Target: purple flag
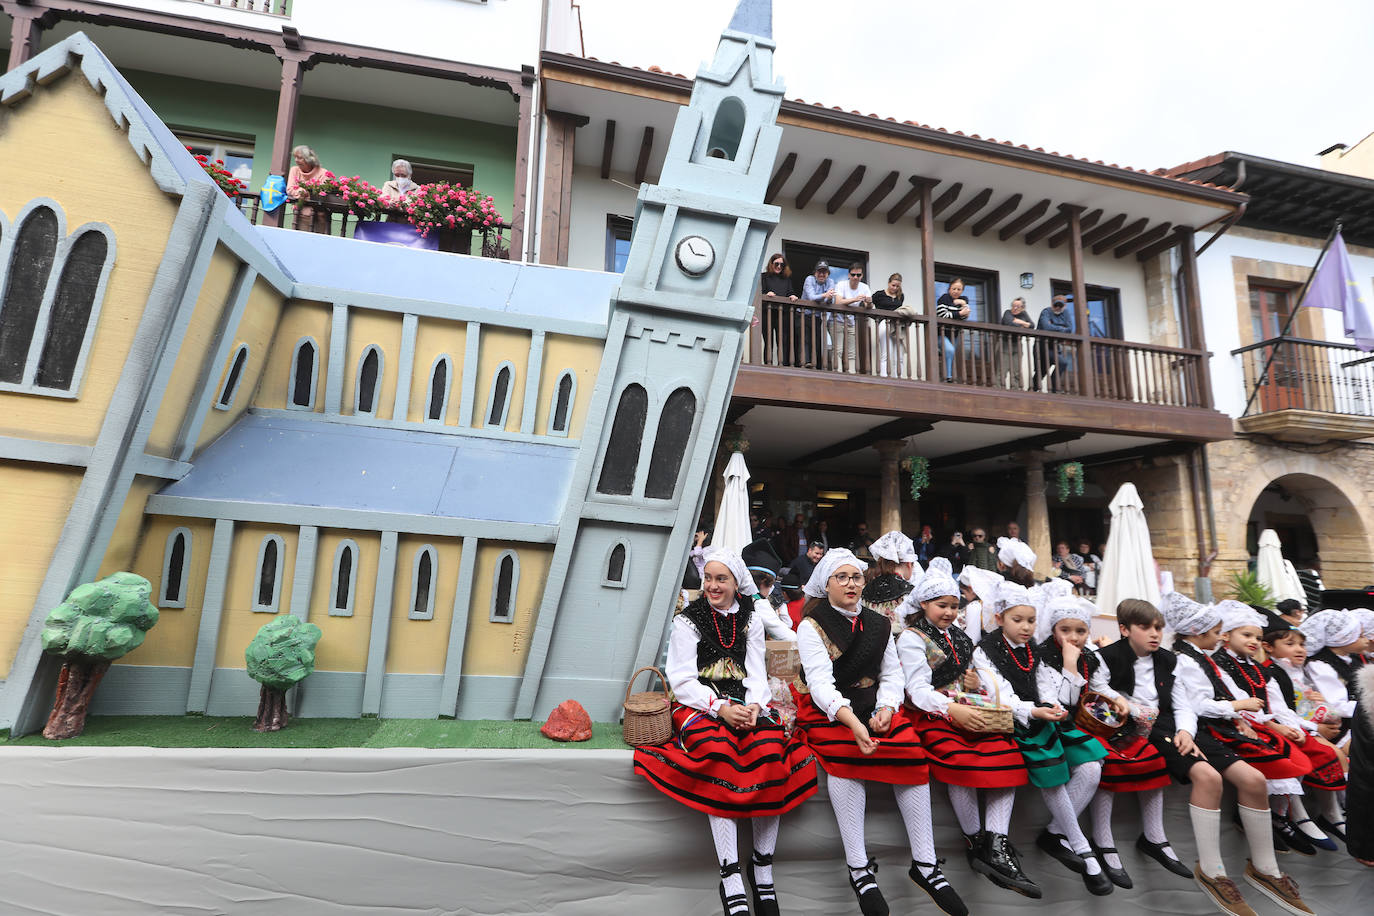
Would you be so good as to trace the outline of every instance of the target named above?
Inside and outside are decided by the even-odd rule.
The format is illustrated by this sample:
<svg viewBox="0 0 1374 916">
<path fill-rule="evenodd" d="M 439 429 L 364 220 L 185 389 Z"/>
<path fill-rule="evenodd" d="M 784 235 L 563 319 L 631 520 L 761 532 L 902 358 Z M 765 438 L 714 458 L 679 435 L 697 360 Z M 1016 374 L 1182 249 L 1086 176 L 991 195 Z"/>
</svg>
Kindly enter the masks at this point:
<svg viewBox="0 0 1374 916">
<path fill-rule="evenodd" d="M 1361 351 L 1374 351 L 1374 313 L 1351 266 L 1342 236 L 1338 231 L 1330 248 L 1318 268 L 1300 305 L 1341 311 L 1344 316 L 1344 331 Z"/>
</svg>

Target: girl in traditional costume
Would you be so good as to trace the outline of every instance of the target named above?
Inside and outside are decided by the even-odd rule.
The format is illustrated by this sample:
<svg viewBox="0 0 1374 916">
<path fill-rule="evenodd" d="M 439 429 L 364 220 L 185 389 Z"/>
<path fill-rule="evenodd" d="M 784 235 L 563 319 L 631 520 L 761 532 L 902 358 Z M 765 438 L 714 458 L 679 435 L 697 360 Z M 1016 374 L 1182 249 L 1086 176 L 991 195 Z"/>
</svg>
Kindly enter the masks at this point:
<svg viewBox="0 0 1374 916">
<path fill-rule="evenodd" d="M 889 620 L 894 635 L 900 632 L 902 626 L 899 608 L 912 587 L 911 578 L 917 562 L 914 542 L 899 531 L 891 531 L 874 541 L 869 549 L 874 559 L 866 571 L 866 583 L 862 595 L 863 605 L 879 612 Z"/>
</svg>

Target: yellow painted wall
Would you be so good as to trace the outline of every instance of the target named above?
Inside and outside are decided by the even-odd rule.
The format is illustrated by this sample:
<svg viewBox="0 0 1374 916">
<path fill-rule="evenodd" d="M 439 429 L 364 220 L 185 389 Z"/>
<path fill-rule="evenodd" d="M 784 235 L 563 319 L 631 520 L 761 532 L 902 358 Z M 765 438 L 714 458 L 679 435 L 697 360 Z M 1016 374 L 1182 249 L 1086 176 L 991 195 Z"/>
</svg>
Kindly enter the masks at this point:
<svg viewBox="0 0 1374 916">
<path fill-rule="evenodd" d="M 482 330 L 472 418 L 461 418 L 460 424 L 483 428 L 486 424 L 488 399 L 497 369 L 503 361 L 511 361 L 514 370 L 510 385 L 510 405 L 504 430 L 520 431 L 530 343 L 530 331 L 483 325 Z"/>
<path fill-rule="evenodd" d="M 176 214 L 177 202 L 158 189 L 121 130 L 114 123 L 100 97 L 80 74 L 72 74 L 47 87 L 36 87 L 34 97 L 5 112 L 0 135 L 0 207 L 12 221 L 23 206 L 36 197 L 51 197 L 64 209 L 68 233 L 86 222 L 99 221 L 110 226 L 116 241 L 116 253 L 77 399 L 73 400 L 0 392 L 0 434 L 93 445 L 149 295 Z M 79 151 L 80 162 L 99 166 L 54 168 L 53 163 L 72 163 L 73 151 Z"/>
<path fill-rule="evenodd" d="M 144 513 L 148 497 L 162 487 L 166 481 L 135 475 L 117 521 L 116 526 L 99 568 L 98 577 L 104 577 L 117 572 L 131 570 L 145 524 Z"/>
<path fill-rule="evenodd" d="M 552 553 L 552 547 L 493 541 L 479 544 L 463 664 L 464 675 L 521 676 L 523 672 Z M 515 550 L 519 558 L 520 578 L 518 583 L 515 614 L 513 623 L 494 623 L 489 620 L 497 560 L 505 550 Z"/>
<path fill-rule="evenodd" d="M 265 280 L 259 279 L 254 284 L 237 329 L 233 330 L 233 346 L 216 379 L 215 398 L 221 393 L 238 346 L 245 343 L 249 349 L 249 355 L 241 374 L 237 390 L 229 410 L 218 410 L 212 406 L 205 417 L 196 446 L 196 453 L 212 442 L 237 421 L 254 400 L 268 363 L 269 350 L 285 298 Z M 282 388 L 277 394 L 284 402 L 285 392 Z"/>
<path fill-rule="evenodd" d="M 314 412 L 323 412 L 329 353 L 329 341 L 332 318 L 332 307 L 324 303 L 293 300 L 285 306 L 268 354 L 265 376 L 260 382 L 253 401 L 255 406 L 267 408 L 283 408 L 287 407 L 288 387 L 293 372 L 292 359 L 297 341 L 306 336 L 313 337 L 319 349 L 319 359 Z"/>
<path fill-rule="evenodd" d="M 387 673 L 442 674 L 444 670 L 461 554 L 461 540 L 402 534 L 398 546 L 398 560 L 393 597 L 386 666 Z M 410 615 L 414 600 L 412 589 L 416 555 L 426 545 L 433 546 L 437 555 L 437 565 L 433 576 L 434 599 L 433 620 L 411 620 Z"/>
<path fill-rule="evenodd" d="M 241 262 L 221 244 L 215 251 L 180 348 L 177 353 L 172 374 L 147 444 L 148 453 L 164 457 L 172 457 L 176 438 L 188 413 L 195 408 L 194 397 L 207 360 L 213 357 L 222 314 L 229 307 L 235 278 Z"/>
<path fill-rule="evenodd" d="M 462 322 L 420 317 L 417 322 L 417 334 L 410 400 L 406 419 L 412 422 L 425 421 L 430 389 L 430 371 L 435 360 L 442 354 L 447 354 L 451 361 L 450 393 L 447 413 L 444 422 L 451 425 L 460 423 L 458 416 L 461 397 L 461 384 L 466 342 L 466 323 Z"/>
<path fill-rule="evenodd" d="M 604 348 L 604 342 L 600 340 L 551 334 L 545 337 L 539 399 L 534 430 L 536 435 L 543 435 L 547 432 L 559 378 L 566 369 L 574 369 L 576 385 L 568 431 L 569 438 L 579 438 L 585 423 Z"/>
<path fill-rule="evenodd" d="M 279 613 L 289 610 L 299 529 L 291 526 L 242 523 L 235 527 L 215 662 L 216 667 L 245 668 L 245 650 L 261 627 L 272 619 L 273 615 L 252 610 L 258 587 L 257 561 L 260 545 L 266 536 L 275 535 L 282 537 L 284 550 L 279 560 L 282 570 L 278 607 Z"/>
<path fill-rule="evenodd" d="M 366 667 L 381 536 L 374 532 L 322 529 L 319 534 L 314 583 L 312 591 L 308 621 L 317 624 L 322 629 L 322 637 L 317 647 L 316 670 L 363 672 Z M 359 548 L 353 617 L 330 616 L 335 555 L 339 544 L 346 539 L 354 539 Z"/>
<path fill-rule="evenodd" d="M 83 469 L 30 463 L 0 461 L 0 563 L 0 663 L 0 679 L 8 675 L 64 524 L 82 478 Z"/>
<path fill-rule="evenodd" d="M 205 589 L 214 530 L 213 520 L 157 516 L 147 516 L 132 570 L 148 579 L 154 586 L 154 602 L 159 608 L 159 621 L 148 633 L 144 643 L 116 663 L 121 664 L 189 667 L 193 664 L 198 631 L 204 605 Z M 163 568 L 168 538 L 175 529 L 184 527 L 190 531 L 190 562 L 187 576 L 184 608 L 166 607 L 159 600 L 163 592 Z M 268 615 L 259 615 L 265 623 Z"/>
<path fill-rule="evenodd" d="M 398 376 L 403 316 L 399 314 L 351 308 L 349 312 L 348 333 L 341 412 L 345 414 L 353 414 L 357 388 L 358 371 L 363 352 L 370 345 L 378 345 L 382 355 L 382 380 L 373 415 L 380 419 L 389 419 L 393 417 Z"/>
</svg>

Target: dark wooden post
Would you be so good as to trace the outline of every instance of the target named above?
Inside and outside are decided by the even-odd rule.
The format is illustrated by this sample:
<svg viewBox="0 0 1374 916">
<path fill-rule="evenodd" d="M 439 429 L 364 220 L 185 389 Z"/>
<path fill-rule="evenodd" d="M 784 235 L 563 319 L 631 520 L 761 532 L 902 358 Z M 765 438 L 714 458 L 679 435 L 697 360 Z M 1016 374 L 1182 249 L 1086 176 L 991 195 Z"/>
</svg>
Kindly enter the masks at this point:
<svg viewBox="0 0 1374 916">
<path fill-rule="evenodd" d="M 540 224 L 539 263 L 565 265 L 568 261 L 571 211 L 571 191 L 576 129 L 589 123 L 588 116 L 548 110 L 544 146 L 542 188 L 543 206 Z"/>
<path fill-rule="evenodd" d="M 921 184 L 920 201 L 921 210 L 919 219 L 922 260 L 922 291 L 926 316 L 926 382 L 943 381 L 943 355 L 938 335 L 938 323 L 936 318 L 935 271 L 933 235 L 934 217 L 932 213 L 932 183 L 927 181 Z"/>
<path fill-rule="evenodd" d="M 311 54 L 280 48 L 275 50 L 282 63 L 281 79 L 270 166 L 271 173 L 287 177 L 291 164 L 291 153 L 304 71 L 310 67 Z M 263 213 L 263 224 L 270 226 L 280 226 L 287 207 L 285 203 L 274 211 Z"/>
<path fill-rule="evenodd" d="M 1072 290 L 1078 346 L 1079 393 L 1085 397 L 1094 397 L 1094 376 L 1091 358 L 1091 339 L 1087 308 L 1082 246 L 1081 215 L 1084 210 L 1083 206 L 1064 204 L 1059 208 L 1068 215 L 1069 245 Z"/>
<path fill-rule="evenodd" d="M 516 145 L 516 162 L 511 223 L 510 256 L 512 261 L 523 262 L 532 260 L 534 253 L 527 251 L 526 232 L 526 216 L 530 167 L 530 151 L 531 133 L 534 110 L 533 101 L 536 73 L 530 65 L 523 65 L 521 76 L 521 85 L 517 94 L 518 114 Z"/>
<path fill-rule="evenodd" d="M 1181 288 L 1184 301 L 1179 312 L 1187 318 L 1185 323 L 1187 335 L 1184 340 L 1185 347 L 1200 351 L 1197 378 L 1198 392 L 1202 408 L 1213 408 L 1213 398 L 1210 375 L 1210 359 L 1208 355 L 1202 318 L 1196 252 L 1193 239 L 1194 231 L 1191 227 L 1179 226 L 1173 230 L 1178 240 L 1181 264 Z"/>
<path fill-rule="evenodd" d="M 16 10 L 13 15 L 7 70 L 12 70 L 31 59 L 39 50 L 41 31 L 43 27 L 40 21 L 42 13 Z"/>
</svg>

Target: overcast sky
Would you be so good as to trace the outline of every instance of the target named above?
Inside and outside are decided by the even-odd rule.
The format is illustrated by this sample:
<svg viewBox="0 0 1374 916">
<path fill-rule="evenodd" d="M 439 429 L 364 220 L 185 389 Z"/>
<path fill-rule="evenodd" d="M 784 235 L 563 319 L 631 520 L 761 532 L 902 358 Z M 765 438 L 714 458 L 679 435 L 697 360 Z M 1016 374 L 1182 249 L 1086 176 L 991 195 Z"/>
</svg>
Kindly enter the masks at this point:
<svg viewBox="0 0 1374 916">
<path fill-rule="evenodd" d="M 1228 149 L 1312 166 L 1318 151 L 1337 142 L 1353 145 L 1374 129 L 1371 46 L 1374 35 L 1374 4 L 1366 0 L 1243 0 L 1154 0 L 1145 4 L 1080 0 L 848 0 L 773 0 L 776 67 L 790 98 L 822 103 L 1136 167 L 1170 166 Z M 737 0 L 579 0 L 587 55 L 692 76 L 730 18 Z"/>
</svg>

